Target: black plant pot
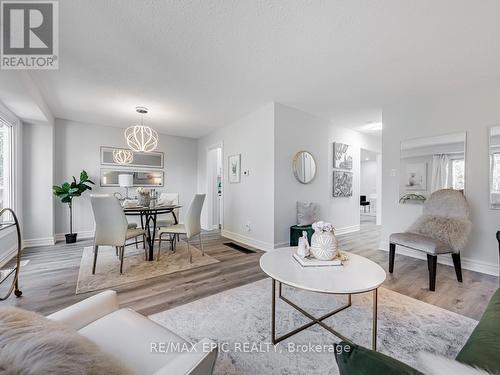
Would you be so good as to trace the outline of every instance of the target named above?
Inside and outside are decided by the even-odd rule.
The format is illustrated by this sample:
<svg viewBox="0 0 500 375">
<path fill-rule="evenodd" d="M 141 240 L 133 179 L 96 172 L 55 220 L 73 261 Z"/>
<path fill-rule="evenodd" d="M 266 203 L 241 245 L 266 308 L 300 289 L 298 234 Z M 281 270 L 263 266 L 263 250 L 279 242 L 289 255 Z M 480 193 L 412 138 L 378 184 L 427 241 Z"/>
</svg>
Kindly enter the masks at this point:
<svg viewBox="0 0 500 375">
<path fill-rule="evenodd" d="M 73 233 L 69 234 L 65 234 L 66 242 L 67 244 L 74 243 L 76 242 L 77 238 L 77 233 Z"/>
</svg>

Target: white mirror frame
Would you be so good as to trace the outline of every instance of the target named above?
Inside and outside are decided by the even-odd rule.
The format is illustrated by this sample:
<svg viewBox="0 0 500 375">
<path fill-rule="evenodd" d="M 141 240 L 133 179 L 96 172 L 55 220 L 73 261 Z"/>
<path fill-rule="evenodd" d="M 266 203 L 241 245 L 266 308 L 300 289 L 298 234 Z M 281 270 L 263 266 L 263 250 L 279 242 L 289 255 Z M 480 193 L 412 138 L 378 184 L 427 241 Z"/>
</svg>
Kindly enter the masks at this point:
<svg viewBox="0 0 500 375">
<path fill-rule="evenodd" d="M 310 184 L 314 180 L 317 173 L 316 171 L 317 167 L 316 165 L 316 161 L 314 157 L 310 152 L 303 150 L 301 150 L 296 153 L 293 159 L 293 171 L 294 175 L 298 182 L 302 184 Z M 309 181 L 302 181 L 299 175 L 298 170 L 297 164 L 299 159 L 302 154 L 308 154 L 312 158 L 315 167 L 313 176 L 312 177 Z"/>
<path fill-rule="evenodd" d="M 160 160 L 160 164 L 150 164 L 146 163 L 140 164 L 132 162 L 127 164 L 121 164 L 114 162 L 106 162 L 104 155 L 106 152 L 111 153 L 115 150 L 122 150 L 131 151 L 131 150 L 124 148 L 119 147 L 101 146 L 100 149 L 100 155 L 101 165 L 105 166 L 120 167 L 124 167 L 131 168 L 129 167 L 163 169 L 164 167 L 164 153 L 159 151 L 154 151 L 146 153 L 141 153 L 133 152 L 134 157 L 137 155 L 145 156 L 143 155 L 153 155 L 157 156 Z"/>
</svg>

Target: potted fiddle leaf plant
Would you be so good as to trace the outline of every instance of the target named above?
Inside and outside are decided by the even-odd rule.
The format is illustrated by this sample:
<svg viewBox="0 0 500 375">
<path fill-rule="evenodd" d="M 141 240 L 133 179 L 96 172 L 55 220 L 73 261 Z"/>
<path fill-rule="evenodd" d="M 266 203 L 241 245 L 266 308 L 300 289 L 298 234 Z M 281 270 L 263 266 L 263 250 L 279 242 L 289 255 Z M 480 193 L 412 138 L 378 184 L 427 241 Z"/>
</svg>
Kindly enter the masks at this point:
<svg viewBox="0 0 500 375">
<path fill-rule="evenodd" d="M 66 239 L 66 243 L 75 243 L 77 238 L 77 233 L 73 233 L 72 226 L 73 221 L 72 216 L 72 202 L 75 197 L 80 197 L 84 192 L 88 190 L 92 190 L 92 187 L 89 185 L 94 185 L 94 182 L 89 179 L 88 173 L 84 170 L 82 170 L 78 182 L 74 176 L 72 177 L 73 181 L 71 182 L 65 182 L 60 186 L 53 186 L 53 191 L 54 195 L 60 199 L 62 203 L 66 203 L 69 207 L 70 227 L 70 233 L 65 234 Z"/>
</svg>

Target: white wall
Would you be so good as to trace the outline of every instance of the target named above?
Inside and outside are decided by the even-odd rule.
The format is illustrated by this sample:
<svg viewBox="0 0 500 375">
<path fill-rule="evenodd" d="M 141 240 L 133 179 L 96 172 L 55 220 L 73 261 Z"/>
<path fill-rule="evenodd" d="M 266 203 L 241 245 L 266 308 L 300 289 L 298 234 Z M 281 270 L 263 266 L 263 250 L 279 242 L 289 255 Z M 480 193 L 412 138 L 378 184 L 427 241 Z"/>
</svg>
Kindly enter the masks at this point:
<svg viewBox="0 0 500 375">
<path fill-rule="evenodd" d="M 198 192 L 207 193 L 207 150 L 216 143 L 223 142 L 223 171 L 224 175 L 223 186 L 223 236 L 264 249 L 273 248 L 274 238 L 274 104 L 270 103 L 246 116 L 207 136 L 198 140 Z M 241 184 L 228 184 L 228 156 L 241 153 Z M 207 211 L 205 206 L 202 218 L 203 227 L 207 228 Z M 250 233 L 245 228 L 246 223 L 250 223 Z M 242 175 L 244 170 L 249 170 L 249 176 Z"/>
<path fill-rule="evenodd" d="M 376 138 L 349 129 L 336 126 L 329 121 L 291 107 L 276 103 L 275 110 L 275 246 L 283 246 L 289 242 L 289 226 L 296 224 L 296 201 L 303 201 L 316 202 L 320 207 L 320 216 L 322 220 L 332 222 L 337 229 L 338 233 L 344 233 L 359 230 L 360 218 L 359 204 L 360 184 L 360 147 L 380 153 L 380 141 Z M 333 158 L 333 148 L 332 143 L 336 141 L 352 145 L 354 158 L 353 163 L 354 185 L 353 196 L 349 198 L 332 198 Z M 311 152 L 317 161 L 317 171 L 316 178 L 309 184 L 305 185 L 300 183 L 295 179 L 292 168 L 292 161 L 295 154 L 302 149 Z"/>
<path fill-rule="evenodd" d="M 30 123 L 23 123 L 23 130 L 23 237 L 25 244 L 29 246 L 46 245 L 54 242 L 54 202 L 52 193 L 53 177 L 54 129 L 53 125 Z"/>
<path fill-rule="evenodd" d="M 47 245 L 53 242 L 53 233 L 54 213 L 51 189 L 53 177 L 53 138 L 54 117 L 27 71 L 13 71 L 8 74 L 0 75 L 0 110 L 16 122 L 14 136 L 16 145 L 14 160 L 15 186 L 13 206 L 21 223 L 22 235 L 25 246 Z M 0 240 L 1 249 L 11 249 L 13 244 L 17 242 L 16 233 L 11 233 Z M 33 210 L 26 205 L 33 203 Z M 35 144 L 40 137 L 40 143 Z"/>
<path fill-rule="evenodd" d="M 95 125 L 57 119 L 55 130 L 55 183 L 59 184 L 69 179 L 74 175 L 78 177 L 81 170 L 85 169 L 96 184 L 94 192 L 112 193 L 119 190 L 124 195 L 125 190 L 118 187 L 101 188 L 99 184 L 100 168 L 100 146 L 107 146 L 126 147 L 123 134 L 124 129 L 114 127 Z M 184 206 L 180 213 L 181 219 L 196 191 L 197 148 L 195 139 L 164 135 L 160 134 L 158 151 L 165 152 L 165 187 L 158 191 L 179 192 L 180 204 Z M 74 200 L 73 219 L 73 230 L 89 236 L 94 228 L 94 224 L 88 192 L 83 197 Z M 55 230 L 57 234 L 63 234 L 69 232 L 68 213 L 67 205 L 56 201 L 56 215 Z"/>
<path fill-rule="evenodd" d="M 495 238 L 496 231 L 500 229 L 500 211 L 490 210 L 488 206 L 489 165 L 488 158 L 488 127 L 495 124 L 500 124 L 500 86 L 486 88 L 482 87 L 472 88 L 465 92 L 422 98 L 410 98 L 384 106 L 383 115 L 384 130 L 383 135 L 383 204 L 384 218 L 381 248 L 387 250 L 390 233 L 404 231 L 421 213 L 421 207 L 416 205 L 399 205 L 400 143 L 401 141 L 419 137 L 440 135 L 463 131 L 467 131 L 466 184 L 466 195 L 472 210 L 473 231 L 469 245 L 462 255 L 463 267 L 497 275 L 498 271 L 498 245 Z M 449 256 L 443 257 L 442 261 L 450 263 Z"/>
</svg>

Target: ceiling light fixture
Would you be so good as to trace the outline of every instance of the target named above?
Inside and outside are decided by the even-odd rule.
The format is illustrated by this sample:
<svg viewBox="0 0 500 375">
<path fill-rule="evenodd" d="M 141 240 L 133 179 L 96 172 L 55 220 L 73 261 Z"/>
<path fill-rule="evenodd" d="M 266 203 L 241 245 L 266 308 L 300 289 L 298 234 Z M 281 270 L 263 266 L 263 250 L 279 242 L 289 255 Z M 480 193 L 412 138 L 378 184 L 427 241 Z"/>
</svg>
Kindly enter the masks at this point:
<svg viewBox="0 0 500 375">
<path fill-rule="evenodd" d="M 130 149 L 136 152 L 152 152 L 157 148 L 158 144 L 158 134 L 155 130 L 148 126 L 144 126 L 143 121 L 144 114 L 148 114 L 148 109 L 144 107 L 136 107 L 136 111 L 141 115 L 141 124 L 129 127 L 125 131 L 125 135 L 126 141 Z"/>
<path fill-rule="evenodd" d="M 118 164 L 122 164 L 124 165 L 132 163 L 133 159 L 133 153 L 131 150 L 121 149 L 114 149 L 112 154 L 113 156 L 113 161 Z"/>
</svg>

